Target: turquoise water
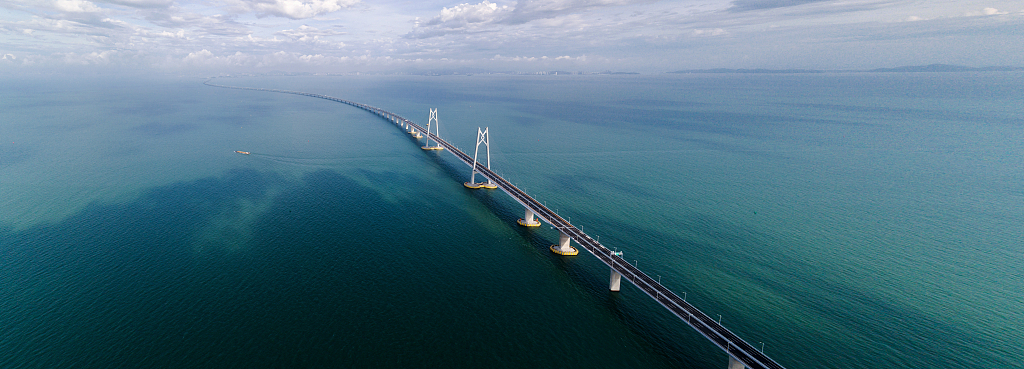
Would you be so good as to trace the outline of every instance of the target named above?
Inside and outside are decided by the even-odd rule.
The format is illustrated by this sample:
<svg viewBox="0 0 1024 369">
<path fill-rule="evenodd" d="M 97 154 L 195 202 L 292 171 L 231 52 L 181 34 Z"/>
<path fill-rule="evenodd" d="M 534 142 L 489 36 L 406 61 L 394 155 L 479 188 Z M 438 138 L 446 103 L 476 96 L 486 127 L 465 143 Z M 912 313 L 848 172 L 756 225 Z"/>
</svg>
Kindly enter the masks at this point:
<svg viewBox="0 0 1024 369">
<path fill-rule="evenodd" d="M 617 294 L 607 292 L 608 269 L 587 254 L 564 259 L 546 251 L 558 235 L 549 228 L 523 229 L 514 224 L 523 209 L 501 192 L 464 189 L 469 172 L 448 153 L 427 153 L 393 125 L 353 107 L 308 97 L 207 87 L 198 79 L 152 77 L 148 79 L 11 77 L 0 85 L 0 364 L 10 368 L 61 367 L 531 367 L 546 366 L 722 368 L 725 355 L 630 285 Z M 393 76 L 220 78 L 217 83 L 316 92 L 378 106 L 425 124 L 428 108 L 439 108 L 442 136 L 471 153 L 477 126 L 490 127 L 494 169 L 609 247 L 615 247 L 697 306 L 789 368 L 1016 367 L 1024 358 L 1024 195 L 1022 74 L 1018 73 L 593 76 Z"/>
</svg>

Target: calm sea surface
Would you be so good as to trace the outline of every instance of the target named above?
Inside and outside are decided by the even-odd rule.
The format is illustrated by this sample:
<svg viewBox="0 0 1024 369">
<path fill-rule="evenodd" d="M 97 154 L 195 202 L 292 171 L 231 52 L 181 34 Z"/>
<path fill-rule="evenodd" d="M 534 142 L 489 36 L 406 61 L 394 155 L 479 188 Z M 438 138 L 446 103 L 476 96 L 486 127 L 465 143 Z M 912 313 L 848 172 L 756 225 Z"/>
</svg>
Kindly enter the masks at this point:
<svg viewBox="0 0 1024 369">
<path fill-rule="evenodd" d="M 347 105 L 301 96 L 208 87 L 193 78 L 8 77 L 0 83 L 0 368 L 565 367 L 724 368 L 727 356 L 631 285 L 616 293 L 608 292 L 608 269 L 589 254 L 562 258 L 546 250 L 558 234 L 547 226 L 527 230 L 514 224 L 523 209 L 501 192 L 463 188 L 470 172 L 447 152 L 425 152 L 407 135 L 378 117 Z M 314 92 L 378 106 L 425 125 L 429 108 L 438 108 L 441 135 L 471 154 L 477 127 L 490 127 L 492 168 L 649 273 L 745 339 L 788 368 L 1009 368 L 1024 360 L 1024 73 L 590 76 L 302 77 L 218 78 L 215 83 Z"/>
</svg>

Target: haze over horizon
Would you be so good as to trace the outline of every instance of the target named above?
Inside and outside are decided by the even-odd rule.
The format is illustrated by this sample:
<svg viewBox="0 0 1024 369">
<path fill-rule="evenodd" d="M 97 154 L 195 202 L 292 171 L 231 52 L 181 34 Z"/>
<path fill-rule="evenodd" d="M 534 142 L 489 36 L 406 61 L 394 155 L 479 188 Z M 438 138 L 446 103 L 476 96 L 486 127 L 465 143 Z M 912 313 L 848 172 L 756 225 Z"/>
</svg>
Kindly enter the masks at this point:
<svg viewBox="0 0 1024 369">
<path fill-rule="evenodd" d="M 1024 65 L 1024 5 L 1017 1 L 941 1 L 937 2 L 873 0 L 831 1 L 809 0 L 704 0 L 686 1 L 618 0 L 489 1 L 462 3 L 457 1 L 263 0 L 52 0 L 48 1 L 0 0 L 0 74 L 33 71 L 102 72 L 119 71 L 189 73 L 258 73 L 271 71 L 335 73 L 474 68 L 530 72 L 554 70 L 581 71 L 621 70 L 651 73 L 700 68 L 866 69 L 941 63 L 971 66 Z"/>
</svg>

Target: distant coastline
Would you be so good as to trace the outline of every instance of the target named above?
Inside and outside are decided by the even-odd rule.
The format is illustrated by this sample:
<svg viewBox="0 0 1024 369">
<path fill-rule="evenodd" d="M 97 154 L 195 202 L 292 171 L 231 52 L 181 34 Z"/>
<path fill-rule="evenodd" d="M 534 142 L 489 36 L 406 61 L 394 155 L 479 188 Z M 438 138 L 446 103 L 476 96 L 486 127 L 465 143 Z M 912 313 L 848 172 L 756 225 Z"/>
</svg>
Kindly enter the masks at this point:
<svg viewBox="0 0 1024 369">
<path fill-rule="evenodd" d="M 899 72 L 901 73 L 914 72 L 991 72 L 1024 71 L 1024 67 L 1002 66 L 978 67 L 971 67 L 955 65 L 939 64 L 932 64 L 920 66 L 904 66 L 892 68 L 879 68 L 867 70 L 826 70 L 804 69 L 735 69 L 723 68 L 683 70 L 668 72 L 667 73 L 683 74 L 692 73 L 724 73 L 747 74 L 784 74 L 807 73 L 881 73 Z"/>
<path fill-rule="evenodd" d="M 526 72 L 522 71 L 497 71 L 477 68 L 435 69 L 426 70 L 416 69 L 388 72 L 360 72 L 326 73 L 273 71 L 258 73 L 223 74 L 219 77 L 262 76 L 340 76 L 363 75 L 406 75 L 439 76 L 507 75 L 516 76 L 570 76 L 593 75 L 650 75 L 673 74 L 810 74 L 833 73 L 893 73 L 936 72 L 1017 72 L 1024 71 L 1024 67 L 1004 66 L 973 67 L 943 64 L 931 64 L 918 66 L 906 66 L 858 70 L 851 69 L 843 70 L 793 69 L 768 69 L 764 68 L 750 69 L 717 68 L 707 69 L 693 69 L 664 72 L 643 73 L 631 71 L 617 71 L 607 70 L 594 72 L 590 71 L 555 70 Z"/>
</svg>

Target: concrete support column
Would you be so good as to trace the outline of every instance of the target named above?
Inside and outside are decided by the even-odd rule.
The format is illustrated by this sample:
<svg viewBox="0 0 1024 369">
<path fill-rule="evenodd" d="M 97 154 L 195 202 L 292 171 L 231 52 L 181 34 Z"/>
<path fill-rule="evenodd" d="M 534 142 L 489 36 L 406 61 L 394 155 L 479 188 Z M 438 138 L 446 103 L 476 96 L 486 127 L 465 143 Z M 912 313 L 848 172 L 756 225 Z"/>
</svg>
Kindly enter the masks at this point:
<svg viewBox="0 0 1024 369">
<path fill-rule="evenodd" d="M 736 359 L 731 355 L 729 355 L 729 360 L 728 369 L 745 369 L 746 367 L 743 363 Z"/>
<path fill-rule="evenodd" d="M 534 216 L 535 216 L 534 212 L 530 209 L 526 207 L 524 218 L 518 220 L 518 224 L 522 226 L 532 227 L 536 227 L 540 225 L 539 221 L 535 220 Z"/>
<path fill-rule="evenodd" d="M 568 252 L 575 251 L 575 249 L 570 246 L 570 241 L 571 241 L 570 237 L 566 234 L 562 232 L 560 232 L 559 242 L 558 247 L 559 251 Z"/>
<path fill-rule="evenodd" d="M 552 245 L 550 246 L 550 250 L 555 253 L 560 255 L 567 256 L 573 256 L 578 254 L 578 250 L 570 245 L 571 239 L 569 235 L 561 231 L 558 244 Z"/>
<path fill-rule="evenodd" d="M 620 291 L 621 279 L 621 274 L 616 271 L 612 268 L 610 279 L 609 289 L 616 292 Z M 621 259 L 622 254 L 621 250 L 612 252 L 612 257 L 618 257 Z"/>
</svg>

